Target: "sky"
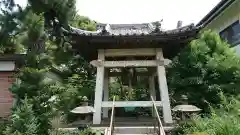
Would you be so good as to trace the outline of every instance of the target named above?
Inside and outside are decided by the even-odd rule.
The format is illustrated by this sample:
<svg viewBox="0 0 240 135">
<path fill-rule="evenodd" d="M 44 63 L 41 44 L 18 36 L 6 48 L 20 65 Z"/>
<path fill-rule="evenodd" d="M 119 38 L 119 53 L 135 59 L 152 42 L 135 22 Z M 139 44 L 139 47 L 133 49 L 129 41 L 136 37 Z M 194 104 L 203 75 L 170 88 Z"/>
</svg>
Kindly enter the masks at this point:
<svg viewBox="0 0 240 135">
<path fill-rule="evenodd" d="M 101 23 L 119 24 L 142 23 L 146 23 L 163 20 L 162 25 L 162 29 L 172 29 L 176 28 L 177 22 L 179 20 L 183 21 L 183 25 L 187 25 L 192 23 L 196 24 L 216 5 L 221 1 L 219 0 L 76 0 L 77 2 L 76 6 L 79 14 L 85 16 L 89 17 L 91 19 Z M 24 5 L 26 4 L 26 0 L 15 0 L 18 4 Z"/>
</svg>

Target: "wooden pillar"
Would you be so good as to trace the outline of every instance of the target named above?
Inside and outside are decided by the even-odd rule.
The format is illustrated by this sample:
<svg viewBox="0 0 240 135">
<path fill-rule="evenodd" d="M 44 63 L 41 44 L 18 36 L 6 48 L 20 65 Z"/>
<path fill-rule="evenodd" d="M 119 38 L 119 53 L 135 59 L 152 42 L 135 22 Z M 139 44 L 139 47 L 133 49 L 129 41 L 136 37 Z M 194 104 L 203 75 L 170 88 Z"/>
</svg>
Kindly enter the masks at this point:
<svg viewBox="0 0 240 135">
<path fill-rule="evenodd" d="M 103 92 L 104 84 L 104 66 L 98 66 L 97 69 L 96 84 L 95 91 L 95 95 L 94 106 L 95 112 L 93 116 L 93 124 L 100 124 L 101 122 L 101 113 Z M 105 60 L 104 50 L 99 50 L 98 53 L 98 60 L 103 61 Z"/>
<path fill-rule="evenodd" d="M 107 101 L 109 100 L 109 80 L 108 71 L 105 67 L 104 85 L 104 99 L 102 100 Z M 108 112 L 109 108 L 103 108 L 103 118 L 108 118 Z"/>
<path fill-rule="evenodd" d="M 154 75 L 150 75 L 152 76 L 149 76 L 149 86 L 150 98 L 150 102 L 152 100 L 151 97 L 152 96 L 155 102 L 156 100 L 156 95 L 155 86 Z M 152 116 L 155 117 L 154 113 L 155 114 L 153 107 L 152 110 Z"/>
<path fill-rule="evenodd" d="M 160 94 L 161 99 L 163 107 L 163 113 L 164 123 L 170 124 L 173 123 L 172 119 L 170 103 L 168 89 L 166 77 L 165 68 L 164 66 L 157 66 L 158 79 Z M 156 49 L 156 59 L 159 60 L 164 60 L 163 56 L 162 49 Z"/>
</svg>

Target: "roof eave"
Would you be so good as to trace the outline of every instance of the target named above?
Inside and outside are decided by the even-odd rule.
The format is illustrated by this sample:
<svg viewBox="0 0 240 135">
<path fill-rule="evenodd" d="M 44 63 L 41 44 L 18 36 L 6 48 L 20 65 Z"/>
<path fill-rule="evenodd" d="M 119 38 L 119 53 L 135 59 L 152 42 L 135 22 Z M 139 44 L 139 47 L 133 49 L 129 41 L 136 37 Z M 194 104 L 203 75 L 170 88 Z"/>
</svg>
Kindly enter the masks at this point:
<svg viewBox="0 0 240 135">
<path fill-rule="evenodd" d="M 17 62 L 22 61 L 24 60 L 25 54 L 1 54 L 0 57 L 0 61 L 13 61 Z"/>
</svg>

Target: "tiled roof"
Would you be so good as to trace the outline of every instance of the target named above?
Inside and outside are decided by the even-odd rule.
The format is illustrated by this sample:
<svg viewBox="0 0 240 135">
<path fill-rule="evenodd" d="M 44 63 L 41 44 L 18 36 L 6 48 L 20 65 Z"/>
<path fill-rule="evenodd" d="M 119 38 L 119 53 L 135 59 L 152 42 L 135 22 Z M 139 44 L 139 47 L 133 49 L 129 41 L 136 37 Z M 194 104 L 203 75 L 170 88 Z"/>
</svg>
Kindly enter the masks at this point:
<svg viewBox="0 0 240 135">
<path fill-rule="evenodd" d="M 111 34 L 116 35 L 132 35 L 136 34 L 137 35 L 144 34 L 148 34 L 154 30 L 153 26 L 150 25 L 152 24 L 109 24 L 111 25 L 107 25 L 108 29 L 107 31 Z"/>
<path fill-rule="evenodd" d="M 72 44 L 74 49 L 78 51 L 85 59 L 89 60 L 93 60 L 97 58 L 97 53 L 96 53 L 98 49 L 116 49 L 139 48 L 162 48 L 164 52 L 165 58 L 171 58 L 175 56 L 183 46 L 187 44 L 190 40 L 195 38 L 202 26 L 195 27 L 193 24 L 171 30 L 165 30 L 161 29 L 161 23 L 157 22 L 151 22 L 153 23 L 133 24 L 97 24 L 96 31 L 88 31 L 72 27 L 71 26 L 69 31 L 63 29 L 65 35 L 69 36 L 73 40 Z"/>
<path fill-rule="evenodd" d="M 171 34 L 176 34 L 184 32 L 189 31 L 196 29 L 198 29 L 198 27 L 195 27 L 193 24 L 175 29 L 165 31 L 161 29 L 161 25 L 160 22 L 153 22 L 151 23 L 133 24 L 97 24 L 97 30 L 95 31 L 88 31 L 72 27 L 71 28 L 71 33 L 73 34 L 91 36 L 95 36 L 93 35 L 100 36 L 119 36 L 138 35 L 149 35 L 153 34 L 158 35 L 164 34 L 162 35 Z"/>
</svg>

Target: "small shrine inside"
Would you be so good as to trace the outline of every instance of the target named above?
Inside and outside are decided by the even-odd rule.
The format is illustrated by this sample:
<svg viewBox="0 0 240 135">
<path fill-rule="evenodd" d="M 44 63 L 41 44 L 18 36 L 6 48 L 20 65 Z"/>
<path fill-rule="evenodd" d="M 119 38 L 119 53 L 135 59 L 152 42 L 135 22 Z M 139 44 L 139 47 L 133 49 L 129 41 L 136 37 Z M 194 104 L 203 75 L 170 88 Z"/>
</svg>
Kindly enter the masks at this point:
<svg viewBox="0 0 240 135">
<path fill-rule="evenodd" d="M 196 37 L 201 27 L 196 27 L 192 24 L 184 27 L 178 26 L 178 28 L 171 30 L 161 30 L 161 22 L 150 22 L 152 23 L 134 24 L 97 24 L 97 31 L 88 31 L 71 27 L 71 33 L 68 33 L 74 42 L 72 48 L 77 50 L 85 60 L 89 61 L 97 70 L 95 92 L 94 107 L 95 111 L 93 115 L 93 124 L 101 124 L 102 117 L 103 118 L 109 117 L 108 111 L 112 106 L 113 102 L 109 100 L 109 76 L 121 76 L 123 70 L 113 70 L 116 69 L 127 69 L 125 70 L 140 68 L 145 68 L 144 72 L 134 72 L 135 75 L 147 75 L 149 78 L 149 93 L 156 101 L 156 93 L 160 93 L 160 100 L 155 102 L 157 107 L 162 107 L 163 121 L 164 123 L 169 124 L 173 123 L 167 82 L 166 78 L 165 67 L 168 63 L 167 59 L 171 59 L 176 56 L 183 47 L 187 45 L 190 41 Z M 153 103 L 149 97 L 149 101 L 115 101 L 114 107 L 152 107 Z M 158 85 L 155 88 L 155 77 Z M 158 86 L 159 92 L 154 91 Z M 131 77 L 129 77 L 129 81 L 131 82 Z"/>
</svg>

